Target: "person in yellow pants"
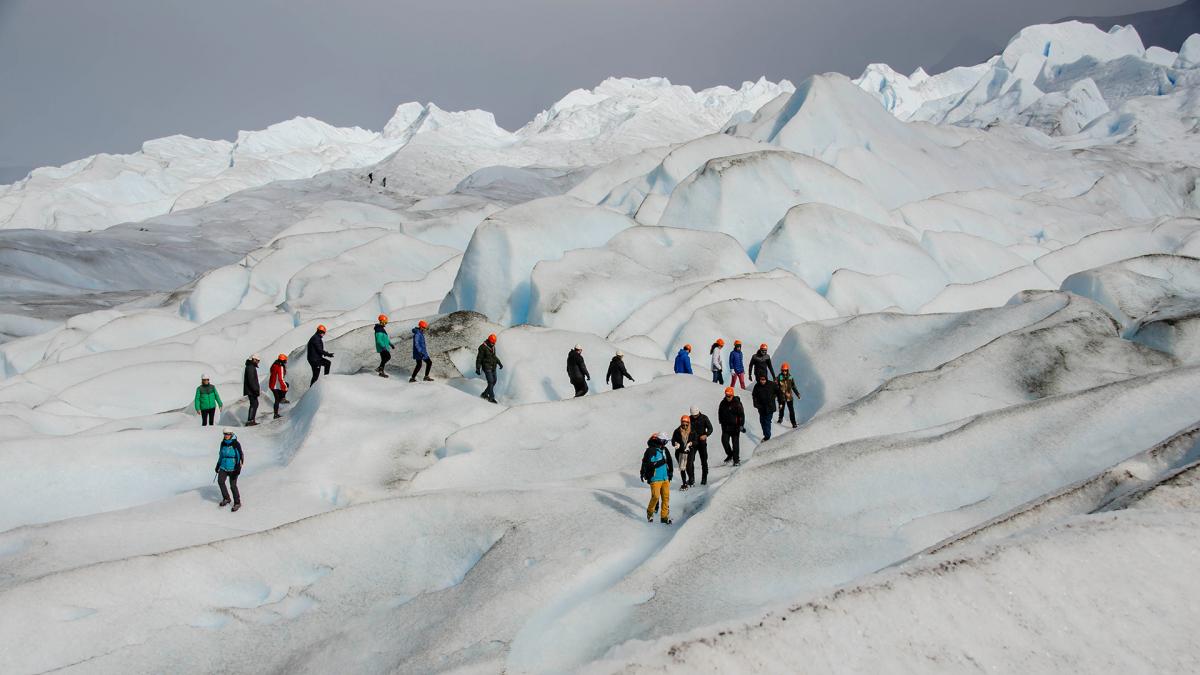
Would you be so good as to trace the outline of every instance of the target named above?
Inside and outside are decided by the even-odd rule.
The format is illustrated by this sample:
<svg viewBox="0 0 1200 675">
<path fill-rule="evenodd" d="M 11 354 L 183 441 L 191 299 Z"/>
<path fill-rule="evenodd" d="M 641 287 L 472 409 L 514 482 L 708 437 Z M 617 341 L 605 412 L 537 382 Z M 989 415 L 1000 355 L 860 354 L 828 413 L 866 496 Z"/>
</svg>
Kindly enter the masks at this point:
<svg viewBox="0 0 1200 675">
<path fill-rule="evenodd" d="M 641 468 L 641 480 L 650 484 L 651 496 L 647 508 L 647 521 L 652 523 L 654 514 L 661 502 L 660 522 L 668 525 L 672 523 L 669 516 L 670 482 L 673 478 L 673 465 L 670 454 L 666 448 L 668 441 L 663 433 L 655 433 L 648 441 Z"/>
</svg>

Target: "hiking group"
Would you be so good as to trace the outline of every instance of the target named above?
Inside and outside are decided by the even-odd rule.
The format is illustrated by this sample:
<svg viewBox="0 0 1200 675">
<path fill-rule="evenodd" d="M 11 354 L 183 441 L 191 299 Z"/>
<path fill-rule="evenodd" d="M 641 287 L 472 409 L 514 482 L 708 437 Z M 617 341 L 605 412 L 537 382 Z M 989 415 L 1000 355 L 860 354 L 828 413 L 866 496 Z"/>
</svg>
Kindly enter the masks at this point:
<svg viewBox="0 0 1200 675">
<path fill-rule="evenodd" d="M 699 460 L 700 486 L 708 485 L 708 440 L 715 430 L 709 417 L 693 406 L 669 438 L 660 432 L 650 436 L 641 466 L 641 479 L 651 485 L 651 499 L 646 511 L 649 522 L 658 511 L 661 522 L 669 524 L 669 484 L 678 465 L 681 478 L 681 491 L 695 487 L 697 475 L 696 460 Z M 772 418 L 777 412 L 780 425 L 787 411 L 793 429 L 797 426 L 793 401 L 801 396 L 786 362 L 776 374 L 765 342 L 749 360 L 749 370 L 754 385 L 751 395 L 753 406 L 758 411 L 763 441 L 771 439 Z M 745 408 L 736 393 L 735 384 L 746 390 L 746 370 L 741 340 L 736 340 L 728 358 L 730 386 L 726 387 L 716 415 L 727 465 L 740 466 L 740 435 L 746 432 Z M 234 512 L 242 506 L 237 482 L 244 460 L 241 444 L 230 427 L 223 429 L 216 472 L 222 496 L 221 507 L 230 503 L 231 492 Z M 505 368 L 496 351 L 497 335 L 491 334 L 476 348 L 476 375 L 485 378 L 486 386 L 480 397 L 496 404 L 497 370 Z M 306 344 L 306 358 L 312 373 L 309 385 L 314 386 L 322 374 L 329 374 L 334 354 L 325 349 L 326 326 L 318 325 Z M 408 382 L 416 382 L 424 367 L 423 381 L 431 382 L 432 359 L 425 339 L 430 325 L 422 319 L 412 330 L 412 358 L 415 364 Z M 217 410 L 224 405 L 207 375 L 203 375 L 194 397 L 194 409 L 200 414 L 202 427 L 215 424 Z M 254 354 L 244 362 L 243 393 L 250 400 L 246 426 L 255 426 L 261 391 L 258 369 L 260 355 Z M 280 353 L 270 367 L 268 386 L 274 398 L 273 419 L 281 418 L 280 405 L 288 402 L 287 354 Z M 577 344 L 568 352 L 566 370 L 576 398 L 588 395 L 590 376 L 581 345 Z M 389 318 L 382 313 L 374 327 L 374 345 L 380 361 L 374 372 L 385 379 L 395 345 L 387 331 Z M 609 363 L 605 379 L 614 391 L 625 387 L 625 380 L 635 381 L 624 362 L 624 353 L 618 350 Z M 724 339 L 718 339 L 710 346 L 710 366 L 714 383 L 724 384 Z M 673 367 L 675 374 L 693 374 L 690 344 L 686 344 L 676 354 Z"/>
</svg>

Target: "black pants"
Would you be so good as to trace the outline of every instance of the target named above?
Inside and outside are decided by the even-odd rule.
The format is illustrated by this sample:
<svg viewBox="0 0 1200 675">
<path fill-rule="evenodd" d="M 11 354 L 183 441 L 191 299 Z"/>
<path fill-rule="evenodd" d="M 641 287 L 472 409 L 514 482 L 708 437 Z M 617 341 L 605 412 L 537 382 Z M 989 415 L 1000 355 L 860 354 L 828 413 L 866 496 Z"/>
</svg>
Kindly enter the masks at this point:
<svg viewBox="0 0 1200 675">
<path fill-rule="evenodd" d="M 623 382 L 623 378 L 619 378 L 612 381 L 612 389 L 615 390 L 622 389 L 624 386 Z"/>
<path fill-rule="evenodd" d="M 695 459 L 698 455 L 701 465 L 701 484 L 707 484 L 708 468 L 708 461 L 707 444 L 703 442 L 693 446 L 690 460 L 693 465 L 691 476 L 691 484 L 695 483 L 695 471 L 694 467 Z"/>
<path fill-rule="evenodd" d="M 574 397 L 580 397 L 586 395 L 588 392 L 588 387 L 584 378 L 570 379 L 575 391 Z"/>
<path fill-rule="evenodd" d="M 759 412 L 760 416 L 760 423 L 762 430 L 762 437 L 764 441 L 771 439 L 771 425 L 773 416 L 772 411 L 768 409 L 765 412 L 760 410 Z"/>
<path fill-rule="evenodd" d="M 259 405 L 259 394 L 256 393 L 249 395 L 249 403 L 248 422 L 252 422 L 255 421 Z"/>
<path fill-rule="evenodd" d="M 209 426 L 214 424 L 214 421 L 216 408 L 212 408 L 210 409 L 203 409 L 200 411 L 202 419 L 202 426 Z"/>
<path fill-rule="evenodd" d="M 782 424 L 785 407 L 789 414 L 790 422 L 794 428 L 796 425 L 796 420 L 794 408 L 794 400 L 787 400 L 780 403 L 778 422 Z"/>
<path fill-rule="evenodd" d="M 736 462 L 740 462 L 740 439 L 741 427 L 721 426 L 721 441 L 726 454 L 726 459 Z"/>
<path fill-rule="evenodd" d="M 723 370 L 719 369 L 712 369 L 713 383 L 724 384 Z"/>
<path fill-rule="evenodd" d="M 273 410 L 276 417 L 279 417 L 279 406 L 286 396 L 286 391 L 283 390 L 273 389 L 272 392 L 274 396 L 274 406 Z"/>
<path fill-rule="evenodd" d="M 424 377 L 429 377 L 432 362 L 429 358 L 421 360 L 419 359 L 415 361 L 415 366 L 410 379 L 415 380 L 417 377 L 423 363 L 425 367 L 425 372 Z"/>
<path fill-rule="evenodd" d="M 222 470 L 218 472 L 218 482 L 221 492 L 223 500 L 227 501 L 230 497 L 229 491 L 226 487 L 226 478 L 229 482 L 229 487 L 232 491 L 233 502 L 240 505 L 240 493 L 237 484 L 238 477 L 241 472 L 229 472 Z"/>
<path fill-rule="evenodd" d="M 380 358 L 380 362 L 378 370 L 382 371 L 387 363 L 391 358 L 391 353 L 387 350 L 379 352 Z"/>
<path fill-rule="evenodd" d="M 317 362 L 310 361 L 309 364 L 312 369 L 313 374 L 310 383 L 310 388 L 319 378 L 321 373 L 321 369 L 324 368 L 324 374 L 328 375 L 332 364 L 328 358 L 323 358 Z"/>
<path fill-rule="evenodd" d="M 482 396 L 490 401 L 494 401 L 495 397 L 494 389 L 497 379 L 496 369 L 484 369 L 483 371 L 487 384 L 487 386 L 482 395 Z"/>
</svg>

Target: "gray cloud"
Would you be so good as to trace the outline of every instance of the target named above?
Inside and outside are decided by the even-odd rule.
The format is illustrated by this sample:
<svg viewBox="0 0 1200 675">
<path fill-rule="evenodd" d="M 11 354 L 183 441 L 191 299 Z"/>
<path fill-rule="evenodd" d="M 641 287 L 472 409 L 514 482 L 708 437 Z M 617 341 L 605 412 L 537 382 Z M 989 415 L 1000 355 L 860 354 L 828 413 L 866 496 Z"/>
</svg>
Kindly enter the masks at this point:
<svg viewBox="0 0 1200 675">
<path fill-rule="evenodd" d="M 940 63 L 951 50 L 976 41 L 1001 45 L 1021 26 L 1074 14 L 1105 15 L 1159 8 L 1179 0 L 744 0 L 437 0 L 433 2 L 370 0 L 103 0 L 0 0 L 0 167 L 19 167 L 61 163 L 100 151 L 129 152 L 143 140 L 175 133 L 230 139 L 238 129 L 253 129 L 297 115 L 311 115 L 337 125 L 358 125 L 380 130 L 398 102 L 431 100 L 446 109 L 483 108 L 495 112 L 501 125 L 515 129 L 570 89 L 593 86 L 606 76 L 665 76 L 678 83 L 700 87 L 766 77 L 798 80 L 814 72 L 839 71 L 856 75 L 868 62 L 885 61 L 902 70 Z"/>
</svg>

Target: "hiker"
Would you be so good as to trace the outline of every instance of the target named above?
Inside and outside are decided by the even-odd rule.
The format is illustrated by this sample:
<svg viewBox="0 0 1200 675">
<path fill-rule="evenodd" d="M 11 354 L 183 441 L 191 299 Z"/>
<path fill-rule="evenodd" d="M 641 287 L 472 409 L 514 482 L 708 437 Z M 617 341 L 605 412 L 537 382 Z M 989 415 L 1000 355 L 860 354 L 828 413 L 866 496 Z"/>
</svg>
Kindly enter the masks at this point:
<svg viewBox="0 0 1200 675">
<path fill-rule="evenodd" d="M 683 414 L 680 419 L 680 425 L 673 433 L 671 441 L 672 445 L 675 449 L 675 456 L 681 473 L 681 490 L 687 490 L 694 482 L 694 466 L 696 435 L 691 425 L 691 415 Z"/>
<path fill-rule="evenodd" d="M 799 399 L 801 395 L 790 372 L 790 368 L 788 363 L 783 363 L 777 380 L 780 390 L 781 397 L 777 423 L 782 424 L 785 406 L 787 408 L 792 428 L 796 428 L 797 426 L 794 408 L 794 399 Z"/>
<path fill-rule="evenodd" d="M 257 354 L 253 354 L 245 363 L 243 382 L 243 395 L 247 396 L 249 401 L 249 411 L 246 426 L 257 426 L 256 416 L 259 405 L 259 399 L 261 392 L 257 368 L 261 357 Z"/>
<path fill-rule="evenodd" d="M 211 384 L 208 375 L 202 375 L 201 383 L 196 390 L 194 400 L 194 408 L 202 417 L 202 426 L 214 425 L 216 409 L 224 406 L 215 387 Z"/>
<path fill-rule="evenodd" d="M 669 514 L 669 487 L 674 471 L 670 453 L 666 449 L 667 441 L 663 433 L 656 433 L 647 441 L 647 448 L 643 456 L 640 475 L 642 481 L 650 484 L 651 496 L 647 508 L 647 521 L 652 522 L 655 511 L 659 509 L 659 504 L 661 499 L 660 523 L 665 524 L 672 524 Z"/>
<path fill-rule="evenodd" d="M 724 390 L 724 397 L 719 405 L 718 412 L 718 422 L 721 428 L 721 441 L 726 454 L 725 463 L 732 462 L 733 466 L 740 466 L 740 436 L 745 430 L 745 411 L 740 398 L 736 396 L 734 388 L 730 386 Z"/>
<path fill-rule="evenodd" d="M 381 313 L 378 317 L 378 322 L 374 327 L 375 346 L 380 358 L 380 363 L 376 371 L 379 376 L 385 378 L 389 377 L 385 371 L 386 364 L 391 358 L 391 350 L 394 346 L 390 339 L 386 329 L 388 321 L 388 317 Z"/>
<path fill-rule="evenodd" d="M 623 360 L 624 355 L 622 351 L 617 351 L 610 363 L 606 376 L 606 383 L 611 382 L 613 391 L 624 387 L 624 378 L 628 378 L 631 381 L 636 381 L 628 372 Z"/>
<path fill-rule="evenodd" d="M 729 364 L 731 373 L 730 384 L 740 383 L 741 388 L 744 392 L 747 388 L 745 382 L 744 355 L 742 351 L 742 342 L 739 340 L 735 340 L 734 347 L 729 356 Z"/>
<path fill-rule="evenodd" d="M 413 336 L 412 343 L 412 353 L 415 364 L 414 369 L 410 378 L 409 382 L 415 382 L 423 362 L 425 370 L 423 381 L 433 381 L 430 372 L 432 361 L 428 352 L 425 337 L 428 326 L 427 321 L 421 320 L 412 331 Z"/>
<path fill-rule="evenodd" d="M 707 485 L 708 463 L 707 441 L 713 431 L 713 427 L 708 417 L 702 413 L 696 406 L 690 408 L 690 416 L 691 426 L 695 433 L 696 439 L 693 445 L 695 456 L 699 457 L 701 465 L 701 485 Z M 691 478 L 694 485 L 694 472 Z"/>
<path fill-rule="evenodd" d="M 381 182 L 381 186 L 384 188 L 386 188 L 387 182 L 387 178 L 385 177 L 383 177 Z"/>
<path fill-rule="evenodd" d="M 281 353 L 271 367 L 269 377 L 269 387 L 274 397 L 273 419 L 279 419 L 281 416 L 279 410 L 280 404 L 286 400 L 286 393 L 289 385 L 285 382 L 286 372 L 286 364 L 288 359 L 287 355 Z"/>
<path fill-rule="evenodd" d="M 757 381 L 760 374 L 766 374 L 769 381 L 774 381 L 776 378 L 776 374 L 771 362 L 771 358 L 768 352 L 768 345 L 764 342 L 750 360 L 749 369 L 752 381 Z"/>
<path fill-rule="evenodd" d="M 369 184 L 373 184 L 373 172 L 369 172 L 367 175 L 369 182 Z"/>
<path fill-rule="evenodd" d="M 677 374 L 693 374 L 692 366 L 690 356 L 691 349 L 691 344 L 686 344 L 678 351 L 674 364 L 674 372 Z"/>
<path fill-rule="evenodd" d="M 710 346 L 710 360 L 713 382 L 719 384 L 724 385 L 723 371 L 724 367 L 723 352 L 724 343 L 723 339 L 719 339 Z"/>
<path fill-rule="evenodd" d="M 476 370 L 476 375 L 484 374 L 488 385 L 480 396 L 493 403 L 497 403 L 494 392 L 494 387 L 496 383 L 496 369 L 504 367 L 497 355 L 495 349 L 497 338 L 496 334 L 491 334 L 480 346 L 477 353 Z"/>
<path fill-rule="evenodd" d="M 775 382 L 768 380 L 765 374 L 759 373 L 758 380 L 752 392 L 753 406 L 758 410 L 762 429 L 762 441 L 771 439 L 771 422 L 777 405 L 781 398 L 779 387 Z"/>
<path fill-rule="evenodd" d="M 323 340 L 326 330 L 325 325 L 318 325 L 313 336 L 308 340 L 306 358 L 312 370 L 312 378 L 310 382 L 310 388 L 319 379 L 323 367 L 325 375 L 329 375 L 331 364 L 329 357 L 334 357 L 333 353 L 325 351 Z"/>
<path fill-rule="evenodd" d="M 582 355 L 583 347 L 577 343 L 572 350 L 568 352 L 567 363 L 567 373 L 570 381 L 574 388 L 574 397 L 580 397 L 588 394 L 588 387 L 586 381 L 591 379 Z"/>
<path fill-rule="evenodd" d="M 244 458 L 241 446 L 232 429 L 227 427 L 223 429 L 223 438 L 219 448 L 219 455 L 217 464 L 215 468 L 222 497 L 219 507 L 224 507 L 230 503 L 230 488 L 232 492 L 233 504 L 231 511 L 236 512 L 241 508 L 241 501 L 237 481 L 243 466 Z M 225 486 L 228 479 L 229 489 Z"/>
</svg>

